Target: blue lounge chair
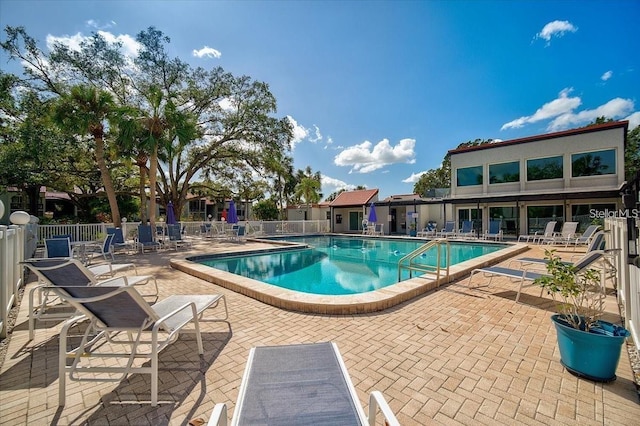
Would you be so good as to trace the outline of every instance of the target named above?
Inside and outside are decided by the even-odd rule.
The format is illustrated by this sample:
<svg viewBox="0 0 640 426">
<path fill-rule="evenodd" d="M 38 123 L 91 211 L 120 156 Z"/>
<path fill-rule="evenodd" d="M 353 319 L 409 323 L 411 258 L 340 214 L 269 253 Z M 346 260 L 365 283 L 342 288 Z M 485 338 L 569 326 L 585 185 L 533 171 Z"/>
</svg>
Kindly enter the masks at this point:
<svg viewBox="0 0 640 426">
<path fill-rule="evenodd" d="M 167 225 L 168 237 L 169 237 L 168 241 L 169 247 L 173 246 L 176 250 L 180 247 L 185 246 L 191 246 L 192 242 L 183 238 L 182 237 L 181 228 L 179 224 L 171 224 Z"/>
<path fill-rule="evenodd" d="M 59 237 L 55 238 L 45 239 L 45 257 L 50 258 L 73 258 L 73 251 L 69 237 Z"/>
<path fill-rule="evenodd" d="M 489 224 L 489 228 L 485 234 L 484 239 L 493 239 L 496 241 L 503 240 L 503 232 L 501 228 L 501 220 L 490 220 Z"/>
<path fill-rule="evenodd" d="M 469 220 L 465 220 L 462 224 L 462 227 L 457 234 L 458 237 L 465 238 L 472 238 L 475 236 L 475 232 L 473 228 L 473 221 Z"/>
<path fill-rule="evenodd" d="M 121 250 L 126 250 L 126 253 L 135 246 L 131 243 L 127 243 L 124 238 L 123 232 L 121 228 L 107 228 L 107 234 L 113 234 L 114 236 L 112 243 L 112 247 L 114 252 Z"/>
<path fill-rule="evenodd" d="M 456 235 L 455 225 L 455 221 L 447 221 L 444 228 L 437 234 L 437 236 L 445 238 L 450 237 L 452 237 Z"/>
<path fill-rule="evenodd" d="M 136 243 L 141 252 L 144 253 L 145 248 L 156 250 L 156 251 L 160 248 L 161 244 L 154 239 L 153 231 L 150 225 L 138 225 L 138 235 Z"/>
<path fill-rule="evenodd" d="M 231 425 L 255 424 L 270 425 L 322 424 L 327 425 L 375 425 L 378 408 L 389 426 L 399 426 L 400 424 L 381 393 L 375 390 L 370 396 L 368 418 L 362 407 L 336 344 L 331 342 L 320 343 L 258 347 L 251 349 L 249 355 Z M 217 403 L 208 422 L 208 426 L 227 425 L 226 403 Z"/>
<path fill-rule="evenodd" d="M 471 287 L 471 283 L 474 276 L 480 272 L 490 277 L 487 285 L 490 285 L 494 276 L 504 276 L 519 281 L 519 285 L 515 301 L 518 304 L 521 291 L 524 287 L 535 285 L 532 281 L 548 275 L 538 271 L 515 269 L 498 266 L 492 266 L 490 267 L 480 268 L 472 270 L 467 286 Z M 572 264 L 578 273 L 584 271 L 594 263 L 602 258 L 604 252 L 600 250 L 595 250 L 585 254 L 580 260 Z M 542 288 L 541 290 L 540 297 L 542 296 Z M 525 281 L 530 283 L 525 285 Z"/>
</svg>

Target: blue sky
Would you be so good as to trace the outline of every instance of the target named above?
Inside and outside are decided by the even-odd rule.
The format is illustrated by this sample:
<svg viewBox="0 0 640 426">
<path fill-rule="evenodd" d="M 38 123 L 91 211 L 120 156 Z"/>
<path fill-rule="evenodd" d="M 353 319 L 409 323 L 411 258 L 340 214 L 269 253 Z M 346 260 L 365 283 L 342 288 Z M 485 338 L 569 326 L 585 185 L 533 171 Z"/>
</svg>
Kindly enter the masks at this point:
<svg viewBox="0 0 640 426">
<path fill-rule="evenodd" d="M 34 1 L 0 0 L 0 25 L 21 25 L 44 46 L 51 38 L 74 40 L 100 30 L 129 44 L 138 32 L 152 25 L 171 38 L 170 53 L 196 66 L 216 67 L 268 83 L 278 102 L 277 117 L 289 116 L 295 127 L 294 166 L 301 169 L 307 166 L 323 174 L 323 194 L 358 185 L 380 189 L 380 197 L 412 193 L 414 182 L 422 172 L 438 167 L 447 151 L 468 140 L 492 138 L 506 140 L 584 126 L 599 116 L 631 120 L 631 126 L 640 125 L 640 110 L 639 1 L 262 1 Z M 17 67 L 0 54 L 0 66 L 4 71 L 17 72 Z"/>
</svg>

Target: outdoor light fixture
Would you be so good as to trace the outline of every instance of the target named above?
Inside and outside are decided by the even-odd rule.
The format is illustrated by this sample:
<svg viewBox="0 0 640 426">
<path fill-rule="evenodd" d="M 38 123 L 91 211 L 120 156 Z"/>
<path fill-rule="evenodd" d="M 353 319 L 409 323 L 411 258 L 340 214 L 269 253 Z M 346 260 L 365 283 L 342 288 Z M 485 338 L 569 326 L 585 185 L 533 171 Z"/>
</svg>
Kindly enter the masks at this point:
<svg viewBox="0 0 640 426">
<path fill-rule="evenodd" d="M 22 211 L 14 211 L 10 216 L 10 222 L 16 225 L 25 225 L 29 223 L 31 219 L 31 217 L 28 212 Z"/>
<path fill-rule="evenodd" d="M 5 209 L 4 204 L 0 199 L 0 220 L 4 215 Z"/>
</svg>

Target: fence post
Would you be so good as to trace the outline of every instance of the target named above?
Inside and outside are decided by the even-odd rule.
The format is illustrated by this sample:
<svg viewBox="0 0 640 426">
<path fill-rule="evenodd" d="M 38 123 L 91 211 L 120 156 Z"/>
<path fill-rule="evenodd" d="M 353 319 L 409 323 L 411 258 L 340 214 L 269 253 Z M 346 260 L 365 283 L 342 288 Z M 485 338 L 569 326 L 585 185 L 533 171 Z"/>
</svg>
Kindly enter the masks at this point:
<svg viewBox="0 0 640 426">
<path fill-rule="evenodd" d="M 7 334 L 8 317 L 10 298 L 9 288 L 10 288 L 8 277 L 11 272 L 7 256 L 6 257 L 8 242 L 8 227 L 0 224 L 0 322 L 1 320 L 0 329 L 0 338 L 5 338 Z"/>
</svg>

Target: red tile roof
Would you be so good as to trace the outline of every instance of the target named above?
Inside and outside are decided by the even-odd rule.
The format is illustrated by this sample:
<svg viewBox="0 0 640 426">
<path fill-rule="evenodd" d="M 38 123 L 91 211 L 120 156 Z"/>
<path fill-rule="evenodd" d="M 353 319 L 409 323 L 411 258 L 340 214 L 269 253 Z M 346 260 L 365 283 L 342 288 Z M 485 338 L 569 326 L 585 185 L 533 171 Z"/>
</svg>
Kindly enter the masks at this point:
<svg viewBox="0 0 640 426">
<path fill-rule="evenodd" d="M 448 151 L 449 154 L 455 154 L 492 148 L 531 142 L 556 138 L 576 135 L 598 131 L 620 128 L 624 128 L 625 139 L 628 127 L 628 121 L 618 121 L 614 122 L 609 122 L 601 124 L 558 132 L 538 135 L 523 138 L 491 143 L 480 145 L 453 149 Z"/>
<path fill-rule="evenodd" d="M 341 193 L 331 202 L 330 207 L 350 206 L 367 205 L 377 197 L 379 190 L 377 189 L 368 190 L 346 191 Z"/>
</svg>

